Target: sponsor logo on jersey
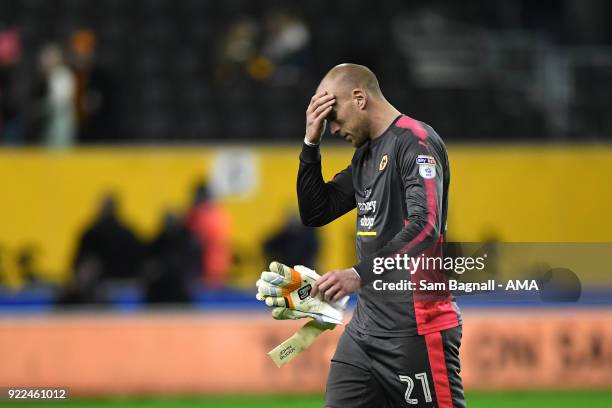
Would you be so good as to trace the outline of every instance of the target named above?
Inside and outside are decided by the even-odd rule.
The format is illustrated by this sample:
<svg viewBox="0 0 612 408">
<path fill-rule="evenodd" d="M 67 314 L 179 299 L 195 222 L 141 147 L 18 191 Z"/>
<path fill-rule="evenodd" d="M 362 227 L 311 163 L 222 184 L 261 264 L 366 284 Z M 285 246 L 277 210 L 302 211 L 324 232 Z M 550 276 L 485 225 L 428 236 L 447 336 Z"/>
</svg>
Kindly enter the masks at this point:
<svg viewBox="0 0 612 408">
<path fill-rule="evenodd" d="M 376 206 L 377 202 L 378 201 L 374 200 L 373 201 L 359 202 L 357 202 L 357 206 L 360 211 L 365 212 L 376 212 Z"/>
<path fill-rule="evenodd" d="M 417 164 L 427 164 L 436 165 L 436 161 L 434 157 L 426 155 L 418 155 L 416 161 Z"/>
<path fill-rule="evenodd" d="M 383 171 L 386 167 L 388 163 L 388 155 L 386 154 L 384 154 L 379 165 L 379 171 Z"/>
</svg>

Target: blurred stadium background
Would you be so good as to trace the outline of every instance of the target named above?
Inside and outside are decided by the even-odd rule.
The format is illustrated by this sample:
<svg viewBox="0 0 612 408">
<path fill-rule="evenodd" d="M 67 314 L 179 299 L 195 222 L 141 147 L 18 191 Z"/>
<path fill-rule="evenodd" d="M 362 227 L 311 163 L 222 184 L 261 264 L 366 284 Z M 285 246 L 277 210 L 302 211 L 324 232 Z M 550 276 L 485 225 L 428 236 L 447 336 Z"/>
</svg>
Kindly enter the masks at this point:
<svg viewBox="0 0 612 408">
<path fill-rule="evenodd" d="M 612 242 L 612 171 L 612 6 L 607 1 L 468 1 L 386 1 L 366 2 L 207 0 L 17 0 L 0 2 L 0 362 L 0 386 L 69 387 L 74 406 L 128 406 L 301 407 L 320 406 L 328 363 L 341 327 L 322 336 L 313 348 L 279 372 L 264 354 L 298 326 L 272 321 L 254 297 L 254 281 L 270 259 L 315 266 L 320 272 L 353 264 L 354 212 L 320 231 L 301 227 L 296 214 L 295 180 L 307 101 L 322 75 L 333 65 L 347 61 L 365 64 L 378 74 L 385 96 L 403 112 L 431 124 L 447 142 L 453 175 L 448 231 L 450 240 L 470 242 Z M 587 402 L 592 407 L 612 407 L 612 276 L 603 268 L 596 268 L 580 276 L 584 297 L 576 304 L 526 303 L 498 304 L 459 298 L 465 316 L 463 366 L 469 407 L 567 407 Z M 346 166 L 353 150 L 328 136 L 322 149 L 327 178 Z"/>
</svg>

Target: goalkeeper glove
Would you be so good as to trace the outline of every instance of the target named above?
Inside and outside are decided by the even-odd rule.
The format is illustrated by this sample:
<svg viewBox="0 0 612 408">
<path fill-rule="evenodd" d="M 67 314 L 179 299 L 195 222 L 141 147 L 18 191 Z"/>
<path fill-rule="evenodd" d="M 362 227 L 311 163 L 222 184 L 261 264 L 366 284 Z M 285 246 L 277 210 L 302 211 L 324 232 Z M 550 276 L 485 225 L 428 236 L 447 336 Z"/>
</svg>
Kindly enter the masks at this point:
<svg viewBox="0 0 612 408">
<path fill-rule="evenodd" d="M 343 312 L 348 300 L 348 296 L 333 304 L 324 301 L 310 296 L 313 284 L 320 276 L 315 271 L 304 266 L 299 265 L 292 268 L 278 262 L 272 262 L 269 267 L 270 271 L 264 271 L 256 284 L 258 289 L 257 299 L 265 302 L 268 306 L 273 307 L 273 318 L 278 319 L 296 319 L 310 317 L 320 323 L 342 324 Z"/>
<path fill-rule="evenodd" d="M 332 329 L 339 323 L 331 322 L 326 318 L 319 314 L 306 312 L 302 312 L 298 310 L 289 309 L 285 307 L 274 307 L 272 310 L 272 317 L 277 320 L 296 320 L 304 318 L 312 318 L 316 322 L 317 326 L 323 329 Z"/>
<path fill-rule="evenodd" d="M 313 285 L 320 276 L 315 271 L 303 266 L 296 266 L 292 268 L 277 262 L 272 262 L 269 267 L 270 271 L 264 271 L 256 284 L 258 289 L 257 299 L 264 302 L 272 308 L 272 316 L 277 320 L 310 318 L 314 319 L 307 323 L 293 335 L 273 349 L 268 354 L 275 364 L 279 367 L 283 366 L 309 347 L 322 332 L 332 329 L 338 324 L 342 324 L 343 311 L 348 300 L 348 296 L 333 304 L 328 303 L 310 295 Z"/>
</svg>

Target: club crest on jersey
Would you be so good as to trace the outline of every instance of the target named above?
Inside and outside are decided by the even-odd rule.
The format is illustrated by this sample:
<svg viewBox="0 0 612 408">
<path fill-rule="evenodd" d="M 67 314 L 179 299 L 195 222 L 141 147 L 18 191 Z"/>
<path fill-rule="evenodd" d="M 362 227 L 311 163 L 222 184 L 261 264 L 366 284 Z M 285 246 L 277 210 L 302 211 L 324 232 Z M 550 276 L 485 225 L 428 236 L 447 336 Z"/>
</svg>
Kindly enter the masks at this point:
<svg viewBox="0 0 612 408">
<path fill-rule="evenodd" d="M 384 154 L 379 165 L 379 171 L 383 171 L 386 167 L 388 163 L 388 155 L 386 154 Z"/>
<path fill-rule="evenodd" d="M 419 173 L 423 178 L 428 179 L 432 179 L 436 177 L 436 160 L 432 156 L 424 155 L 418 155 L 416 161 L 419 166 Z"/>
</svg>

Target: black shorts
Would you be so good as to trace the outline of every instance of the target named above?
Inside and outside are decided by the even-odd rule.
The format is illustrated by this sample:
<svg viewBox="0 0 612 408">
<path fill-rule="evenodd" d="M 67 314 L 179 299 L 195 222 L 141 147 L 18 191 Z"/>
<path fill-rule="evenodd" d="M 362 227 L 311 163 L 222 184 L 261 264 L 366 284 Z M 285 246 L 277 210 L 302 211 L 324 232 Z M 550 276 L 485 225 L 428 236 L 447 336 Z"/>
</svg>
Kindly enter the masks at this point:
<svg viewBox="0 0 612 408">
<path fill-rule="evenodd" d="M 422 336 L 384 338 L 363 334 L 347 328 L 341 337 L 332 361 L 326 388 L 326 406 L 337 408 L 367 408 L 402 407 L 453 408 L 466 407 L 460 373 L 459 348 L 461 341 L 461 326 Z"/>
</svg>

